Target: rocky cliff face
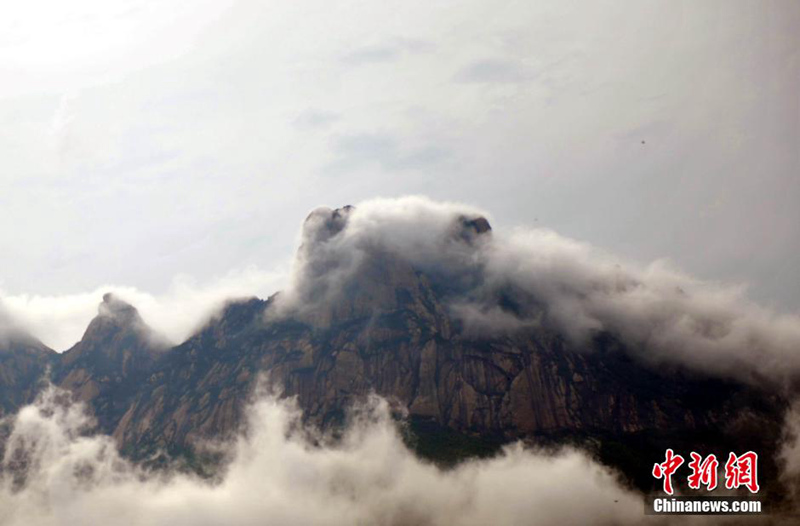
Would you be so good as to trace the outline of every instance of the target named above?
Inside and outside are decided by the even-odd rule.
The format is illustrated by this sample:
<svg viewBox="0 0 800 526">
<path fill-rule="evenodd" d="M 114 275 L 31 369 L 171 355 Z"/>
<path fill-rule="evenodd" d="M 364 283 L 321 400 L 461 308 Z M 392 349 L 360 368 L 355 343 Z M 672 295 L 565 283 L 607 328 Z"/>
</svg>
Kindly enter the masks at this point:
<svg viewBox="0 0 800 526">
<path fill-rule="evenodd" d="M 90 403 L 100 426 L 105 431 L 113 430 L 122 414 L 126 411 L 132 399 L 143 384 L 162 351 L 166 349 L 165 341 L 152 331 L 144 322 L 135 308 L 110 294 L 106 294 L 98 309 L 98 315 L 92 320 L 80 341 L 61 355 L 53 367 L 51 378 L 54 383 L 71 391 L 76 400 Z"/>
<path fill-rule="evenodd" d="M 300 256 L 306 281 L 287 295 L 232 303 L 195 335 L 175 348 L 165 349 L 131 306 L 107 295 L 80 343 L 56 359 L 42 349 L 14 352 L 20 380 L 38 375 L 49 360 L 53 363 L 52 379 L 94 409 L 100 429 L 116 438 L 125 454 L 141 459 L 162 451 L 177 456 L 191 450 L 199 440 L 230 435 L 242 423 L 242 410 L 262 377 L 285 396 L 296 396 L 307 418 L 323 426 L 336 425 L 353 402 L 371 392 L 384 396 L 416 425 L 422 449 L 441 432 L 497 442 L 518 439 L 547 443 L 569 441 L 592 449 L 604 460 L 620 468 L 643 488 L 652 481 L 639 469 L 663 455 L 664 448 L 703 448 L 724 457 L 728 450 L 754 449 L 765 453 L 764 470 L 771 471 L 786 400 L 751 386 L 700 376 L 678 368 L 654 368 L 630 358 L 624 343 L 611 333 L 600 332 L 580 346 L 545 324 L 507 330 L 482 330 L 453 315 L 453 305 L 482 262 L 470 259 L 472 248 L 492 232 L 488 222 L 482 217 L 460 217 L 454 222 L 446 240 L 467 263 L 457 275 L 437 268 L 420 268 L 386 246 L 365 246 L 348 261 L 332 258 L 326 248 L 345 227 L 350 209 L 317 211 L 309 217 Z M 536 301 L 521 302 L 514 290 L 497 294 L 497 308 L 513 315 L 522 309 L 536 309 Z M 10 408 L 31 399 L 32 382 L 4 400 Z M 26 352 L 36 354 L 26 366 Z"/>
</svg>

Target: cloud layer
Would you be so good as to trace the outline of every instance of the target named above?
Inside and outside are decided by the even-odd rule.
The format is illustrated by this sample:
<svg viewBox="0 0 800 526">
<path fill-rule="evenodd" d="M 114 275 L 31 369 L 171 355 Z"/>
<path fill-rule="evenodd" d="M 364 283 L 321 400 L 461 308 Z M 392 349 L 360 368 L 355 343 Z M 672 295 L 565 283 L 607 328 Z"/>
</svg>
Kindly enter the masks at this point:
<svg viewBox="0 0 800 526">
<path fill-rule="evenodd" d="M 650 362 L 684 365 L 692 369 L 753 382 L 766 380 L 789 387 L 800 375 L 800 316 L 778 314 L 747 300 L 743 287 L 699 280 L 671 268 L 664 260 L 642 267 L 546 229 L 530 228 L 465 237 L 464 222 L 487 214 L 467 205 L 433 201 L 418 196 L 391 200 L 381 199 L 364 202 L 352 209 L 334 212 L 324 208 L 312 212 L 304 226 L 301 245 L 289 286 L 281 300 L 287 308 L 303 309 L 339 301 L 337 295 L 358 279 L 362 262 L 385 254 L 408 263 L 447 284 L 450 290 L 447 300 L 452 312 L 470 327 L 480 331 L 511 331 L 544 325 L 555 328 L 579 346 L 598 331 L 608 331 L 620 338 L 634 355 Z M 501 301 L 514 303 L 514 308 L 501 307 Z"/>
<path fill-rule="evenodd" d="M 7 318 L 37 337 L 49 346 L 60 352 L 65 350 L 78 341 L 92 318 L 98 314 L 98 305 L 106 293 L 111 292 L 118 298 L 134 305 L 140 312 L 145 322 L 174 343 L 180 343 L 227 301 L 244 297 L 261 296 L 266 297 L 277 291 L 286 280 L 286 273 L 280 270 L 265 271 L 252 267 L 239 271 L 235 271 L 213 281 L 200 283 L 187 276 L 178 276 L 165 293 L 156 295 L 129 286 L 109 285 L 99 287 L 90 292 L 61 295 L 0 295 L 0 331 L 3 325 L 3 308 Z"/>
<path fill-rule="evenodd" d="M 264 397 L 250 408 L 249 432 L 231 445 L 233 459 L 221 479 L 213 483 L 182 474 L 146 473 L 122 460 L 108 437 L 86 435 L 91 423 L 81 405 L 68 403 L 68 395 L 50 387 L 34 405 L 24 407 L 16 417 L 3 464 L 4 474 L 0 488 L 0 524 L 7 526 L 43 526 L 61 524 L 190 525 L 247 524 L 382 525 L 477 525 L 633 524 L 642 522 L 642 504 L 640 498 L 619 486 L 613 474 L 574 450 L 565 450 L 552 456 L 523 450 L 521 446 L 510 446 L 496 459 L 469 462 L 447 472 L 419 461 L 404 445 L 390 417 L 386 402 L 376 398 L 356 412 L 343 439 L 336 443 L 322 439 L 323 445 L 311 445 L 303 431 L 298 410 L 290 401 Z"/>
<path fill-rule="evenodd" d="M 0 85 L 1 287 L 10 294 L 63 294 L 94 289 L 99 284 L 126 284 L 161 296 L 175 274 L 187 271 L 202 280 L 257 261 L 269 267 L 290 250 L 298 213 L 322 204 L 354 203 L 376 195 L 395 196 L 422 192 L 437 198 L 477 202 L 493 211 L 499 224 L 534 224 L 535 218 L 561 232 L 645 261 L 668 255 L 695 274 L 752 282 L 755 295 L 791 308 L 800 308 L 800 182 L 798 166 L 800 66 L 797 56 L 800 3 L 782 0 L 675 2 L 669 0 L 596 2 L 466 0 L 415 2 L 391 0 L 366 6 L 363 1 L 150 0 L 34 0 L 9 4 L 0 20 L 0 73 L 13 81 Z"/>
</svg>

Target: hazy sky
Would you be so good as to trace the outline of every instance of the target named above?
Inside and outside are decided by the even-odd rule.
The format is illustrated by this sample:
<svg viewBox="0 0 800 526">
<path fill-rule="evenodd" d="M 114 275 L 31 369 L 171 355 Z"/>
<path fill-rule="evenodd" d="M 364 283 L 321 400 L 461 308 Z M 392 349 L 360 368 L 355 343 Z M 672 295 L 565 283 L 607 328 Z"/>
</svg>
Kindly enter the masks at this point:
<svg viewBox="0 0 800 526">
<path fill-rule="evenodd" d="M 665 257 L 702 278 L 751 283 L 751 297 L 782 310 L 800 310 L 800 1 L 763 1 L 500 2 L 219 1 L 80 0 L 65 2 L 39 0 L 6 4 L 0 10 L 0 284 L 2 294 L 75 294 L 113 283 L 161 294 L 182 274 L 203 282 L 252 266 L 267 270 L 286 265 L 294 250 L 300 223 L 318 205 L 339 206 L 377 196 L 415 194 L 470 203 L 492 212 L 495 229 L 523 225 L 545 226 L 641 262 Z"/>
</svg>

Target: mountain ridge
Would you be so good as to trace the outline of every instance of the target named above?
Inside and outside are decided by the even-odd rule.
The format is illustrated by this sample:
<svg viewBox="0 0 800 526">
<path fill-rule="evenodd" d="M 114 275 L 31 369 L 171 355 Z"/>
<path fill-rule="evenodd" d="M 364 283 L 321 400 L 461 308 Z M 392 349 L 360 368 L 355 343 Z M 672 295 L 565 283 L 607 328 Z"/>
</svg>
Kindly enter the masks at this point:
<svg viewBox="0 0 800 526">
<path fill-rule="evenodd" d="M 343 261 L 338 251 L 354 208 L 335 209 L 317 209 L 305 221 L 303 243 L 298 251 L 304 285 L 268 298 L 233 301 L 185 341 L 169 348 L 143 321 L 134 307 L 107 293 L 81 340 L 66 352 L 55 356 L 42 349 L 37 368 L 91 409 L 101 432 L 113 436 L 123 453 L 136 460 L 192 455 L 205 440 L 229 438 L 241 430 L 244 408 L 254 395 L 260 378 L 266 377 L 281 395 L 295 397 L 307 420 L 327 429 L 341 424 L 350 405 L 372 392 L 384 397 L 412 422 L 421 451 L 448 432 L 488 445 L 521 439 L 533 444 L 574 443 L 591 450 L 608 464 L 620 469 L 633 484 L 645 490 L 653 481 L 640 467 L 657 459 L 667 447 L 701 447 L 722 457 L 734 446 L 766 452 L 763 470 L 775 474 L 782 417 L 788 406 L 786 398 L 765 388 L 673 365 L 654 366 L 634 357 L 627 343 L 609 331 L 597 331 L 581 343 L 548 323 L 508 325 L 541 310 L 541 303 L 509 285 L 488 293 L 477 285 L 484 262 L 476 250 L 493 232 L 483 216 L 456 215 L 437 239 L 460 264 L 440 267 L 415 263 L 393 248 L 390 240 L 361 244 Z M 503 330 L 478 330 L 452 307 L 473 293 L 492 298 Z M 37 385 L 34 381 L 10 406 L 29 403 Z"/>
</svg>

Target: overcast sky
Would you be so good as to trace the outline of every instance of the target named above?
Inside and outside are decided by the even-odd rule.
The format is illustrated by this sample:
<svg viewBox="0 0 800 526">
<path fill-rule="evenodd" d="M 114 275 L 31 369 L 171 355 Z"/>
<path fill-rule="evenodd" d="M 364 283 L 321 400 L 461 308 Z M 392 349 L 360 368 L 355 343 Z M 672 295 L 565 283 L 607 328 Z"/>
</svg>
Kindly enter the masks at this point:
<svg viewBox="0 0 800 526">
<path fill-rule="evenodd" d="M 301 221 L 319 205 L 339 206 L 373 197 L 415 194 L 469 203 L 492 212 L 493 227 L 544 226 L 643 263 L 663 257 L 701 278 L 750 283 L 750 297 L 784 311 L 800 311 L 800 1 L 470 1 L 182 1 L 36 1 L 5 3 L 0 9 L 0 290 L 4 296 L 76 294 L 114 283 L 160 294 L 188 275 L 201 284 L 246 268 L 283 269 L 293 254 Z"/>
</svg>

